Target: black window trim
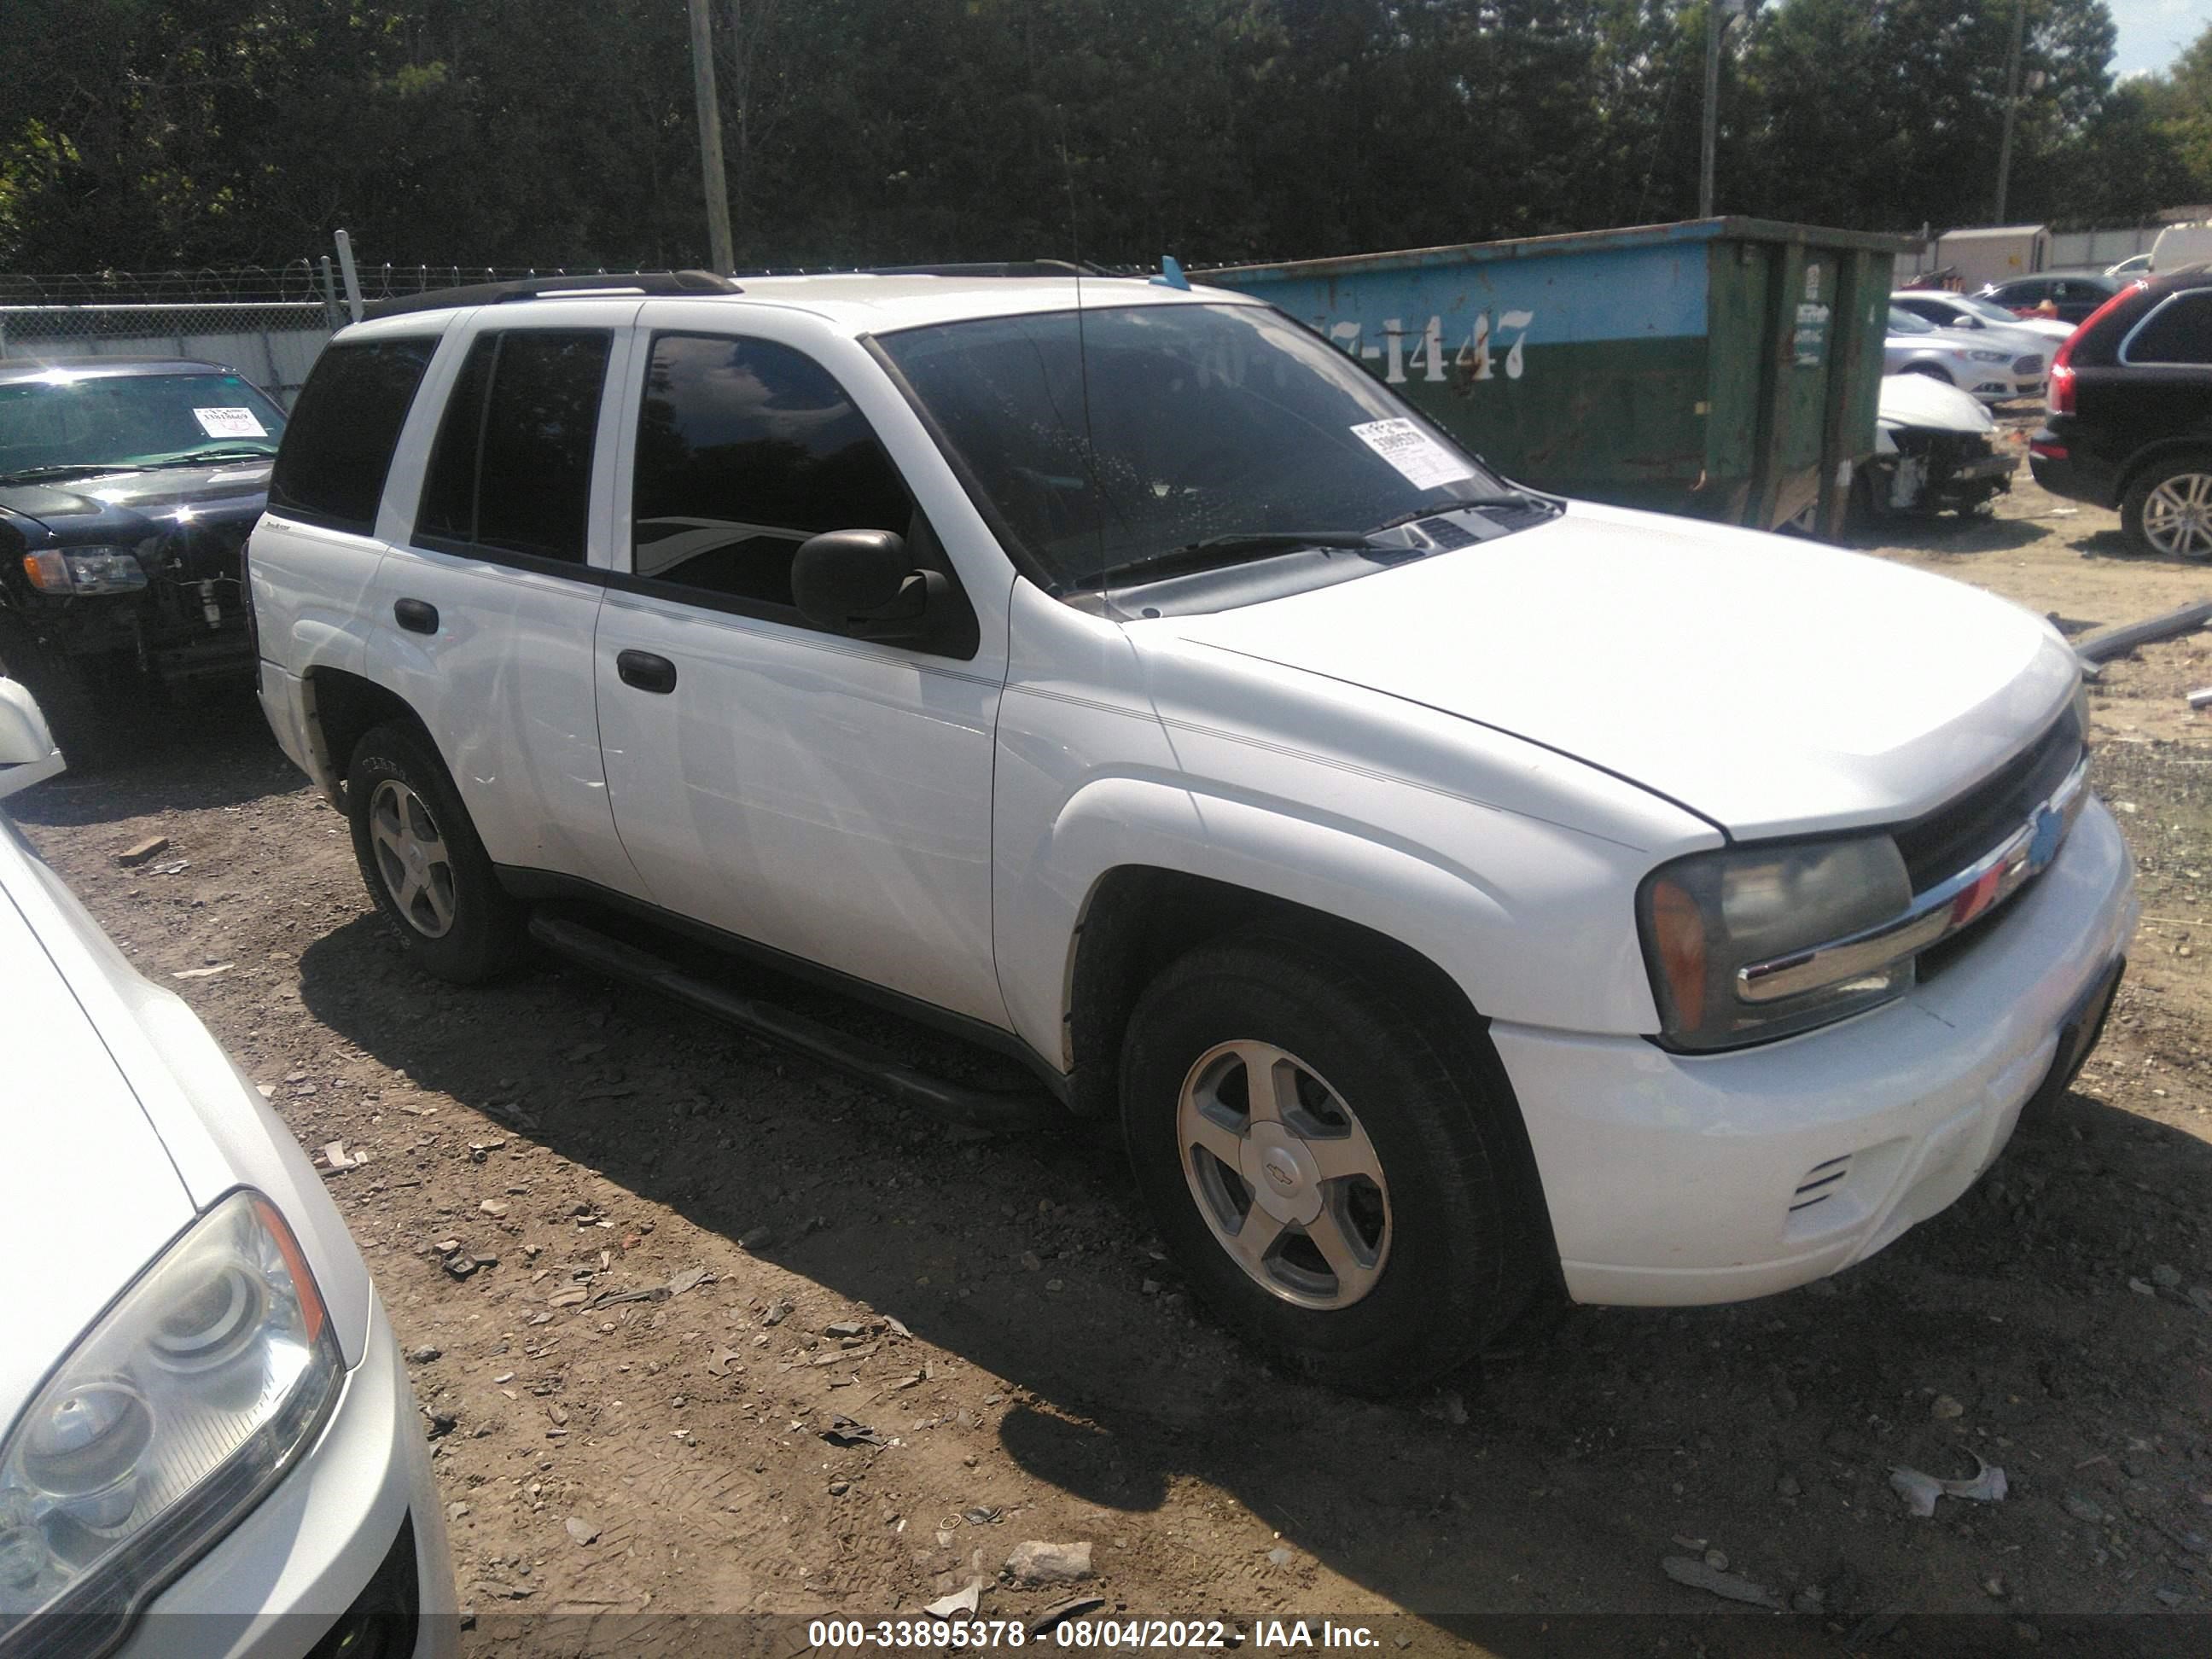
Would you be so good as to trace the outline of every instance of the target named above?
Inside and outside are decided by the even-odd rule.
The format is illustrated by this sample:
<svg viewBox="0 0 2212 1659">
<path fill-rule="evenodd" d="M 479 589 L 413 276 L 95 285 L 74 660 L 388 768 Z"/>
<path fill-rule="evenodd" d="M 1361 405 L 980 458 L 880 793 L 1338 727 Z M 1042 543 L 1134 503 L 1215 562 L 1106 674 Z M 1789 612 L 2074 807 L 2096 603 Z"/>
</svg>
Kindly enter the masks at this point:
<svg viewBox="0 0 2212 1659">
<path fill-rule="evenodd" d="M 630 429 L 625 435 L 630 497 L 617 514 L 623 532 L 618 566 L 599 572 L 605 587 L 675 605 L 779 624 L 826 639 L 844 640 L 896 655 L 901 661 L 918 656 L 958 661 L 972 660 L 981 653 L 980 627 L 961 579 L 933 523 L 929 529 L 939 556 L 930 567 L 945 577 L 951 601 L 959 606 L 965 622 L 959 633 L 939 647 L 876 645 L 816 626 L 794 606 L 721 592 L 635 572 L 636 443 L 643 416 L 642 398 L 629 412 Z M 847 400 L 882 451 L 915 517 L 929 524 L 929 516 L 881 435 L 836 374 L 803 348 L 762 334 L 693 327 L 647 327 L 639 330 L 642 348 L 633 358 L 634 379 L 641 391 L 651 369 L 654 344 L 665 337 L 760 343 L 793 352 L 823 374 Z M 887 368 L 890 366 L 865 334 L 857 340 Z M 898 384 L 910 404 L 916 403 L 910 391 Z"/>
<path fill-rule="evenodd" d="M 373 349 L 416 343 L 430 347 L 399 420 L 376 483 L 374 509 L 366 521 L 312 508 L 270 503 L 264 510 L 281 520 L 342 533 L 374 538 L 386 499 L 392 470 L 444 335 L 441 332 L 428 334 L 397 334 L 354 341 L 332 342 L 324 351 Z M 287 412 L 287 434 L 293 429 L 295 410 Z M 275 463 L 272 459 L 272 483 Z"/>
<path fill-rule="evenodd" d="M 423 507 L 447 415 L 476 344 L 487 338 L 495 341 L 477 437 L 471 523 L 480 520 L 482 452 L 505 337 L 520 333 L 600 334 L 607 337 L 608 347 L 592 446 L 590 471 L 596 477 L 608 386 L 616 373 L 619 328 L 543 325 L 480 329 L 469 337 L 438 413 L 438 427 L 432 431 L 404 546 L 416 550 L 430 551 L 549 576 L 573 579 L 594 586 L 602 586 L 610 571 L 590 562 L 590 498 L 586 499 L 585 548 L 580 560 L 566 560 L 421 530 Z"/>
<path fill-rule="evenodd" d="M 2212 308 L 2212 286 L 2198 286 L 2176 289 L 2161 297 L 2157 303 L 2149 307 L 2122 338 L 2114 358 L 2118 366 L 2132 368 L 2154 368 L 2201 370 L 2212 369 L 2212 362 L 2195 362 L 2163 359 L 2136 359 L 2129 355 L 2136 337 L 2163 310 L 2185 299 L 2200 297 Z"/>
</svg>

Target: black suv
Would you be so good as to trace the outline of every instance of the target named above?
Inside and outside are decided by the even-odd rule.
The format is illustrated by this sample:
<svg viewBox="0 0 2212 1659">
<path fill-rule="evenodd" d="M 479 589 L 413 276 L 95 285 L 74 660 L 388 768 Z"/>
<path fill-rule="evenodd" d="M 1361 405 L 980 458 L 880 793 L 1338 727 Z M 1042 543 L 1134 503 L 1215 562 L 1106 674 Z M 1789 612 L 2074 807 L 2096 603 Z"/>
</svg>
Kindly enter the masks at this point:
<svg viewBox="0 0 2212 1659">
<path fill-rule="evenodd" d="M 271 463 L 286 418 L 276 403 L 223 366 L 187 360 L 89 357 L 0 362 L 0 665 L 31 688 L 74 761 L 96 743 L 102 702 L 131 705 L 149 680 L 171 684 L 213 674 L 250 677 L 254 655 L 246 634 L 240 550 L 264 507 Z"/>
<path fill-rule="evenodd" d="M 2046 423 L 2032 436 L 2029 450 L 2033 475 L 2051 493 L 2120 510 L 2124 532 L 2142 550 L 2168 556 L 2212 558 L 2212 272 L 2130 284 L 2095 313 L 2059 349 L 2051 369 Z"/>
</svg>

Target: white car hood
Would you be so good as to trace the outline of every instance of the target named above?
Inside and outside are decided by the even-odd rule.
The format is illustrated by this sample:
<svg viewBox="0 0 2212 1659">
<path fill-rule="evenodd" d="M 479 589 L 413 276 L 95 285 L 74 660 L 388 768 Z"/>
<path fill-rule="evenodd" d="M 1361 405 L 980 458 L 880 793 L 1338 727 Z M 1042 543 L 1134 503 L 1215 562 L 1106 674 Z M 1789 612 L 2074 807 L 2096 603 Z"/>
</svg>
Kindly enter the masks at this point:
<svg viewBox="0 0 2212 1659">
<path fill-rule="evenodd" d="M 2079 666 L 2054 629 L 2033 614 L 1960 584 L 1819 544 L 1577 502 L 1559 520 L 1339 585 L 1224 612 L 1133 623 L 1139 639 L 1149 629 L 1370 688 L 1518 735 L 1640 784 L 1744 837 L 1908 820 L 1943 803 L 2039 736 L 2074 693 Z"/>
<path fill-rule="evenodd" d="M 161 1140 L 95 1030 L 4 889 L 0 889 L 0 1170 L 8 1171 L 9 1233 L 15 1244 L 0 1299 L 0 1433 L 14 1422 L 40 1383 L 103 1310 L 192 1218 L 194 1206 Z"/>
<path fill-rule="evenodd" d="M 1951 385 L 1925 374 L 1902 374 L 1883 376 L 1879 387 L 1878 409 L 1880 421 L 1899 426 L 1926 428 L 1968 434 L 1989 434 L 1996 429 L 1995 417 L 1978 399 Z"/>
</svg>

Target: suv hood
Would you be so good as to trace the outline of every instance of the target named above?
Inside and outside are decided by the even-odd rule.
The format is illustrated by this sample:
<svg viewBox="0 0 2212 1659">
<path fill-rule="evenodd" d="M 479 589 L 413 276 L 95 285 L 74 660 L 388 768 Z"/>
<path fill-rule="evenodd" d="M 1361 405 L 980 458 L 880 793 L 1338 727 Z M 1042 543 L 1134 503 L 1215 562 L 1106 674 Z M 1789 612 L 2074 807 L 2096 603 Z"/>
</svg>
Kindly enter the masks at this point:
<svg viewBox="0 0 2212 1659">
<path fill-rule="evenodd" d="M 100 1037 L 3 887 L 0 890 L 0 1169 L 7 1171 L 10 1230 L 20 1248 L 0 1291 L 0 1435 L 12 1424 L 43 1379 L 103 1310 L 192 1218 L 195 1208 L 163 1146 Z"/>
<path fill-rule="evenodd" d="M 175 508 L 187 507 L 215 516 L 229 517 L 239 512 L 259 512 L 265 500 L 272 462 L 228 462 L 204 466 L 122 470 L 52 483 L 0 485 L 0 510 L 39 521 L 58 537 L 73 542 L 96 538 L 99 533 L 136 526 L 143 536 L 145 521 L 170 516 Z"/>
<path fill-rule="evenodd" d="M 1232 611 L 1131 625 L 1315 673 L 1442 710 L 1561 751 L 1671 799 L 1742 838 L 1905 821 L 1942 805 L 2039 735 L 2075 692 L 2079 664 L 2044 619 L 1964 585 L 1821 544 L 1575 502 L 1562 516 L 1538 526 L 1363 578 Z"/>
</svg>

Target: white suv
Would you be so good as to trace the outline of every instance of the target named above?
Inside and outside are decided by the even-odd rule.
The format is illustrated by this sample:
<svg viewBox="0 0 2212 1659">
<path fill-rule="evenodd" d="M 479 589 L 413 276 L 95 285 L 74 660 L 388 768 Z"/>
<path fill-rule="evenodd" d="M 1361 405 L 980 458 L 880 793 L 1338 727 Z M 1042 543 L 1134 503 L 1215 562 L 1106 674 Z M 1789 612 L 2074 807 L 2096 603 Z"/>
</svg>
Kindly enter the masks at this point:
<svg viewBox="0 0 2212 1659">
<path fill-rule="evenodd" d="M 2086 784 L 2085 722 L 2076 660 L 2045 621 L 1964 586 L 1821 545 L 1537 495 L 1501 482 L 1346 357 L 1264 304 L 1164 283 L 975 271 L 495 287 L 404 301 L 337 337 L 301 398 L 250 551 L 264 707 L 283 748 L 349 814 L 368 887 L 425 969 L 464 981 L 499 970 L 525 933 L 876 1075 L 909 1098 L 982 1118 L 1009 1104 L 908 1072 L 571 920 L 528 920 L 536 901 L 589 899 L 830 981 L 1025 1060 L 1067 1112 L 1120 1116 L 1138 1183 L 1190 1277 L 1229 1321 L 1319 1376 L 1358 1388 L 1395 1386 L 1462 1359 L 1548 1280 L 1583 1302 L 1692 1304 L 1771 1293 L 1857 1262 L 1959 1196 L 1997 1153 L 2029 1097 L 2066 1083 L 2096 1036 L 2136 915 L 2128 853 Z"/>
</svg>

